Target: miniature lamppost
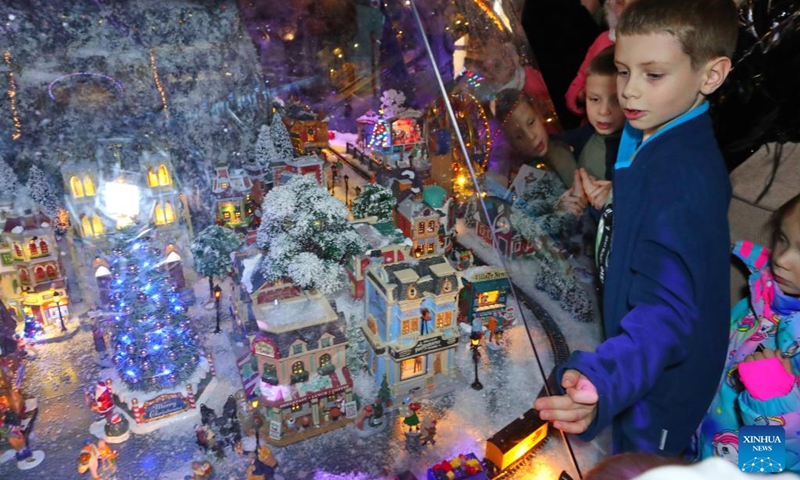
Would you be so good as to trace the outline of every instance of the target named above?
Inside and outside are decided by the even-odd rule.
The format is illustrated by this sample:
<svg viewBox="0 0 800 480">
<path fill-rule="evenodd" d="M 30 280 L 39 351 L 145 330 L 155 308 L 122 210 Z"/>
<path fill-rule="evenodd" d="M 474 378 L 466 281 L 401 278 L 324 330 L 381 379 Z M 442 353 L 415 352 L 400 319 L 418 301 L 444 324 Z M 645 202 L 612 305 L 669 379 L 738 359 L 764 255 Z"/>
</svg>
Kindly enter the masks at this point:
<svg viewBox="0 0 800 480">
<path fill-rule="evenodd" d="M 260 435 L 259 431 L 263 424 L 263 420 L 260 415 L 258 411 L 258 406 L 259 402 L 258 397 L 254 397 L 252 401 L 252 406 L 254 411 L 253 416 L 253 423 L 255 431 L 256 441 L 256 458 L 257 460 L 259 455 L 260 441 Z"/>
<path fill-rule="evenodd" d="M 222 290 L 218 284 L 214 287 L 213 292 L 215 301 L 216 317 L 216 328 L 213 333 L 221 333 L 220 322 L 220 301 Z"/>
<path fill-rule="evenodd" d="M 475 375 L 475 379 L 471 386 L 474 390 L 481 390 L 483 386 L 478 378 L 478 365 L 481 355 L 479 350 L 480 344 L 480 332 L 473 332 L 470 337 L 470 346 L 472 353 L 472 358 L 474 365 Z"/>
<path fill-rule="evenodd" d="M 55 299 L 59 318 L 62 332 L 66 332 L 68 330 L 65 326 L 62 313 L 60 307 L 60 298 L 61 294 L 57 291 L 54 291 L 53 296 Z"/>
<path fill-rule="evenodd" d="M 345 203 L 346 207 L 349 203 L 349 199 L 348 201 L 349 195 L 349 177 L 346 173 L 343 177 L 345 188 Z"/>
</svg>

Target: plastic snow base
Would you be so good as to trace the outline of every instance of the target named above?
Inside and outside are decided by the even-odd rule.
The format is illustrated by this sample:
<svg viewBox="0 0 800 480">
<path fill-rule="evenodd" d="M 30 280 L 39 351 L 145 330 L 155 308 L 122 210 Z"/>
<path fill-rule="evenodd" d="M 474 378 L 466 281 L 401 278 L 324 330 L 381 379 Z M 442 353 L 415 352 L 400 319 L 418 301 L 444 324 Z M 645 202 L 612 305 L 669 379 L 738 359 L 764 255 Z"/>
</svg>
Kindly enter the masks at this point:
<svg viewBox="0 0 800 480">
<path fill-rule="evenodd" d="M 25 460 L 17 462 L 17 466 L 19 470 L 28 470 L 32 469 L 36 467 L 43 461 L 45 457 L 45 453 L 41 450 L 37 450 L 32 452 L 32 456 Z"/>
<path fill-rule="evenodd" d="M 100 440 L 103 440 L 110 444 L 118 444 L 124 442 L 130 438 L 130 430 L 126 431 L 124 434 L 116 436 L 110 436 L 106 435 L 105 430 L 106 419 L 101 419 L 91 424 L 89 430 L 92 435 L 96 437 Z"/>
</svg>

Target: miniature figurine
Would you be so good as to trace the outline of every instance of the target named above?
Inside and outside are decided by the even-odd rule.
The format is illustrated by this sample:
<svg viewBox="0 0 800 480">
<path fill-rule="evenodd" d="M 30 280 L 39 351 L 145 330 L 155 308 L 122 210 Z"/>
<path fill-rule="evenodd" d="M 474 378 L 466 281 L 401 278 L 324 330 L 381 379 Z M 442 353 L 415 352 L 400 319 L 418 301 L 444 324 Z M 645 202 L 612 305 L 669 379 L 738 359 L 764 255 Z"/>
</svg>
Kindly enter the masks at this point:
<svg viewBox="0 0 800 480">
<path fill-rule="evenodd" d="M 78 460 L 78 473 L 83 474 L 89 471 L 93 480 L 100 480 L 104 477 L 100 472 L 107 472 L 112 475 L 116 473 L 117 469 L 116 462 L 117 452 L 109 448 L 105 441 L 101 441 L 96 445 L 93 443 L 87 443 L 81 450 Z M 98 469 L 102 464 L 102 468 Z"/>
<path fill-rule="evenodd" d="M 216 441 L 214 440 L 215 435 L 211 429 L 207 426 L 202 424 L 195 427 L 196 437 L 196 441 L 199 446 L 206 452 L 214 449 Z"/>
<path fill-rule="evenodd" d="M 105 418 L 107 422 L 111 420 L 111 416 L 115 405 L 110 391 L 106 383 L 99 381 L 95 387 L 94 395 L 92 398 L 93 403 L 92 406 L 92 410 L 96 412 Z"/>
<path fill-rule="evenodd" d="M 203 462 L 197 461 L 193 461 L 192 464 L 193 480 L 208 480 L 213 477 L 214 472 L 213 467 L 210 462 L 204 460 Z"/>
<path fill-rule="evenodd" d="M 100 440 L 97 444 L 97 451 L 101 466 L 101 471 L 110 471 L 110 473 L 117 473 L 117 459 L 118 453 L 110 448 L 106 441 Z"/>
<path fill-rule="evenodd" d="M 421 438 L 421 445 L 426 445 L 430 442 L 434 446 L 436 442 L 435 439 L 437 420 L 434 419 L 429 422 L 431 423 L 423 422 L 423 427 L 425 431 L 424 435 Z"/>
<path fill-rule="evenodd" d="M 430 331 L 431 313 L 429 309 L 422 309 L 422 315 L 420 325 L 421 323 L 421 328 L 420 335 L 426 335 Z"/>
<path fill-rule="evenodd" d="M 357 418 L 356 422 L 356 426 L 359 430 L 363 430 L 364 426 L 365 419 L 372 417 L 374 412 L 374 408 L 372 404 L 366 404 L 362 409 Z"/>
<path fill-rule="evenodd" d="M 419 426 L 420 422 L 419 418 L 416 413 L 421 407 L 421 405 L 412 401 L 408 406 L 410 414 L 404 418 L 403 423 L 409 427 L 409 434 L 419 435 L 420 428 Z"/>
</svg>

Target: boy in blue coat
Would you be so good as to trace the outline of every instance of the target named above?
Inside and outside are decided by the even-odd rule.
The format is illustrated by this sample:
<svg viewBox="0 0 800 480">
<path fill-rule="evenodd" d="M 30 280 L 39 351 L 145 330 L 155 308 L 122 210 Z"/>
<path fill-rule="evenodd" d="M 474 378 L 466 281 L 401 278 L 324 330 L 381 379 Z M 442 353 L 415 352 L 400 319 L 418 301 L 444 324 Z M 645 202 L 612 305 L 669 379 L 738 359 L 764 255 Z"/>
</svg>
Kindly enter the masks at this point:
<svg viewBox="0 0 800 480">
<path fill-rule="evenodd" d="M 603 308 L 605 340 L 592 352 L 576 351 L 557 373 L 566 395 L 536 399 L 535 406 L 544 420 L 552 421 L 555 427 L 589 441 L 607 425 L 613 425 L 613 453 L 637 451 L 682 455 L 712 398 L 724 364 L 727 346 L 729 304 L 729 236 L 727 212 L 731 191 L 726 169 L 712 130 L 706 97 L 722 85 L 730 70 L 738 29 L 737 11 L 731 0 L 640 0 L 626 8 L 618 26 L 614 60 L 618 70 L 617 93 L 627 119 L 615 167 L 613 187 L 613 228 L 599 230 L 611 234 L 611 241 L 599 243 L 610 249 L 606 268 Z M 583 178 L 585 194 L 591 201 L 596 188 L 590 179 Z"/>
</svg>

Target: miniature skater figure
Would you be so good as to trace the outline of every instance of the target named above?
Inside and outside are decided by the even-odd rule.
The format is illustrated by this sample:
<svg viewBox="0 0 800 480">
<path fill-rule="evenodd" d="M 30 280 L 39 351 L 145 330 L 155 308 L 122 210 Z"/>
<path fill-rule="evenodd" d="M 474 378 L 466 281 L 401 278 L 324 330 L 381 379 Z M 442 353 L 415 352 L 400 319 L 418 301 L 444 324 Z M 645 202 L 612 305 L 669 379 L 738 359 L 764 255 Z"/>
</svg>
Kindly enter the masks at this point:
<svg viewBox="0 0 800 480">
<path fill-rule="evenodd" d="M 421 408 L 421 405 L 412 401 L 408 406 L 410 414 L 404 418 L 403 423 L 409 427 L 409 431 L 408 434 L 413 435 L 419 435 L 420 429 L 419 425 L 420 423 L 419 417 L 418 417 L 416 412 Z"/>
<path fill-rule="evenodd" d="M 118 455 L 116 451 L 111 449 L 106 441 L 100 440 L 97 444 L 97 452 L 101 467 L 101 471 L 105 472 L 108 471 L 113 474 L 117 472 L 117 457 Z"/>
<path fill-rule="evenodd" d="M 374 412 L 374 408 L 372 404 L 366 404 L 362 409 L 358 416 L 356 423 L 356 427 L 360 430 L 363 430 L 365 421 L 372 416 Z"/>
<path fill-rule="evenodd" d="M 421 438 L 421 445 L 426 445 L 430 442 L 434 446 L 436 442 L 435 439 L 437 420 L 434 419 L 429 422 L 431 423 L 423 422 L 423 427 L 425 431 L 424 435 Z"/>
<path fill-rule="evenodd" d="M 213 450 L 216 443 L 214 437 L 215 435 L 211 429 L 207 426 L 202 424 L 196 426 L 196 441 L 198 445 L 202 448 L 204 452 L 208 452 L 209 450 Z"/>
<path fill-rule="evenodd" d="M 6 438 L 9 444 L 15 451 L 15 457 L 18 469 L 23 470 L 29 470 L 39 465 L 45 458 L 44 452 L 40 450 L 32 451 L 29 447 L 24 433 L 18 425 L 4 425 L 9 428 Z M 0 427 L 3 427 L 2 423 L 0 421 Z"/>
<path fill-rule="evenodd" d="M 205 461 L 193 461 L 191 465 L 193 474 L 192 479 L 195 480 L 208 480 L 213 477 L 214 472 L 212 464 L 210 462 L 203 460 Z"/>
<path fill-rule="evenodd" d="M 99 453 L 97 447 L 94 443 L 87 443 L 81 450 L 78 459 L 78 465 L 77 469 L 79 474 L 83 474 L 89 471 L 93 480 L 102 480 L 102 476 L 100 474 L 98 469 L 99 463 Z"/>
</svg>

